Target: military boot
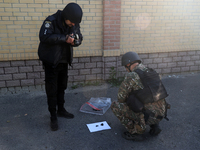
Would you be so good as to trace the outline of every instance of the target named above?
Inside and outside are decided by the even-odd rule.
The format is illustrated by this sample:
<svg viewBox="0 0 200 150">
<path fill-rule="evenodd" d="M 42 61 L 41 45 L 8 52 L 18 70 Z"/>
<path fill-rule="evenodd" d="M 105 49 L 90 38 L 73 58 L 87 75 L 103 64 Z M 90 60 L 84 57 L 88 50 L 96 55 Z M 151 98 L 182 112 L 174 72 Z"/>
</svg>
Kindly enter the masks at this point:
<svg viewBox="0 0 200 150">
<path fill-rule="evenodd" d="M 74 115 L 66 111 L 67 110 L 63 107 L 58 107 L 57 115 L 61 117 L 67 118 L 70 119 L 74 118 Z"/>
<path fill-rule="evenodd" d="M 55 116 L 53 116 L 49 119 L 51 120 L 50 123 L 51 130 L 54 131 L 58 130 L 58 124 L 57 117 Z"/>
<path fill-rule="evenodd" d="M 127 131 L 123 133 L 122 136 L 124 138 L 128 140 L 141 141 L 145 140 L 144 139 L 144 136 L 141 134 L 136 134 L 138 133 L 132 134 Z"/>
<path fill-rule="evenodd" d="M 153 124 L 155 125 L 150 125 L 151 128 L 149 132 L 151 134 L 149 135 L 155 136 L 159 134 L 162 130 L 160 129 L 159 124 Z"/>
</svg>

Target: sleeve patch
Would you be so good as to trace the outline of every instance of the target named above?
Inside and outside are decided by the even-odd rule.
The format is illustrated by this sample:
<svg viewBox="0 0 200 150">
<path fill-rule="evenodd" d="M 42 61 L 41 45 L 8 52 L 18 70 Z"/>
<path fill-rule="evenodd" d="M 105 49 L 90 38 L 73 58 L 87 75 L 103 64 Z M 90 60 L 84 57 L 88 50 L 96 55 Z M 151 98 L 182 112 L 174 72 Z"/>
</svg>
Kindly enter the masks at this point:
<svg viewBox="0 0 200 150">
<path fill-rule="evenodd" d="M 45 21 L 45 26 L 46 28 L 50 28 L 51 22 L 49 21 Z"/>
</svg>

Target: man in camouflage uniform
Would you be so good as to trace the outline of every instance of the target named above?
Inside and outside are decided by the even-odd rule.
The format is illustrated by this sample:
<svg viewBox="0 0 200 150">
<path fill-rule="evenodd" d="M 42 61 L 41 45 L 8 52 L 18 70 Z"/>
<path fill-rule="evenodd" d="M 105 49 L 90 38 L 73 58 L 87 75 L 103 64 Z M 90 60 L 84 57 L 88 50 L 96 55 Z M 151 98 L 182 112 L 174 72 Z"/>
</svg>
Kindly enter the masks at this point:
<svg viewBox="0 0 200 150">
<path fill-rule="evenodd" d="M 158 124 L 165 116 L 166 108 L 167 104 L 165 100 L 166 99 L 162 99 L 152 103 L 142 104 L 143 106 L 142 110 L 140 111 L 135 112 L 129 107 L 127 103 L 127 99 L 130 98 L 130 95 L 132 91 L 136 91 L 142 89 L 143 89 L 143 85 L 139 76 L 135 71 L 137 69 L 144 71 L 147 69 L 141 62 L 141 60 L 136 52 L 128 52 L 122 56 L 122 65 L 125 66 L 127 71 L 129 72 L 126 76 L 124 80 L 119 88 L 118 95 L 118 101 L 114 101 L 111 106 L 111 108 L 113 112 L 120 121 L 125 127 L 128 130 L 121 135 L 126 139 L 131 140 L 143 140 L 143 136 L 141 135 L 145 132 L 146 128 L 146 125 L 149 125 L 151 128 L 149 133 L 152 135 L 158 135 L 161 131 Z M 145 110 L 149 110 L 147 114 Z M 148 118 L 146 118 L 146 113 L 148 116 Z"/>
</svg>

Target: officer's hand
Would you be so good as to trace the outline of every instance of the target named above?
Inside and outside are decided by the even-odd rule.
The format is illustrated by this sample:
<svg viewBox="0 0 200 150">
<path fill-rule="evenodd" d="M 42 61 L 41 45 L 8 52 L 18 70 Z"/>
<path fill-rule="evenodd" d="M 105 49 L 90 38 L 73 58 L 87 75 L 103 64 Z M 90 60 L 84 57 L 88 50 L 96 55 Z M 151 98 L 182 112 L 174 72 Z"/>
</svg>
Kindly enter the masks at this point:
<svg viewBox="0 0 200 150">
<path fill-rule="evenodd" d="M 73 45 L 74 45 L 74 38 L 71 37 L 71 35 L 66 35 L 66 43 Z M 73 35 L 73 34 L 72 33 L 72 35 Z"/>
</svg>

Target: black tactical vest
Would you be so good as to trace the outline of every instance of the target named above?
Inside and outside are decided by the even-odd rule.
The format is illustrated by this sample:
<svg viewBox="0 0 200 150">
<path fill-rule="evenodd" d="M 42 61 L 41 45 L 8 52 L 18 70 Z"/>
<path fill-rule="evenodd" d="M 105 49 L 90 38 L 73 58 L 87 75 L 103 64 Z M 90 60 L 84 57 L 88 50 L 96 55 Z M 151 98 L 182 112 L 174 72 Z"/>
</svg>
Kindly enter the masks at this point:
<svg viewBox="0 0 200 150">
<path fill-rule="evenodd" d="M 168 95 L 166 90 L 161 81 L 158 73 L 154 70 L 150 68 L 146 69 L 148 70 L 143 71 L 139 69 L 136 69 L 135 71 L 139 76 L 144 87 L 143 89 L 138 90 L 134 91 L 135 95 L 143 104 L 150 103 L 166 98 Z"/>
</svg>

